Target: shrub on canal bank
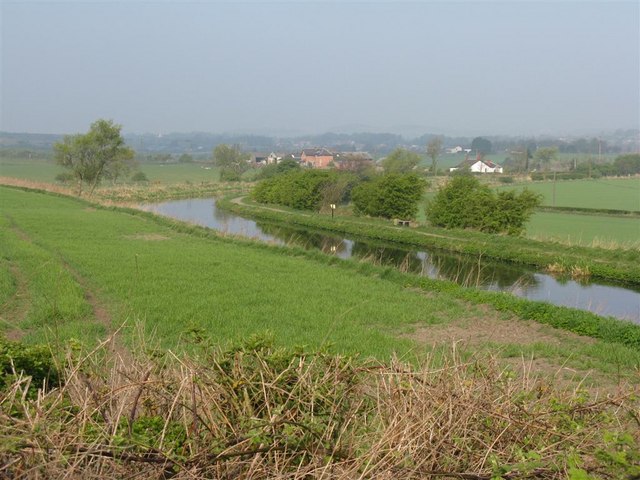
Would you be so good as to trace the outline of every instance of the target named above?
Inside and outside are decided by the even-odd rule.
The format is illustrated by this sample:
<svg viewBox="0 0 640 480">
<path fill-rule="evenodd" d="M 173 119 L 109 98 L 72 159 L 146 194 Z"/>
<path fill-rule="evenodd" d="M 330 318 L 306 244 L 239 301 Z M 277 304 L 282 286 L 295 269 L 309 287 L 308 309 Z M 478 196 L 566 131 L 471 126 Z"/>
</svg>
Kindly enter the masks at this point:
<svg viewBox="0 0 640 480">
<path fill-rule="evenodd" d="M 356 180 L 355 176 L 351 174 L 338 172 L 334 170 L 299 170 L 293 169 L 259 182 L 252 192 L 252 197 L 256 202 L 282 205 L 296 209 L 318 211 L 324 206 L 340 203 L 348 198 L 352 187 Z"/>
<path fill-rule="evenodd" d="M 414 174 L 388 174 L 374 177 L 369 181 L 361 183 L 354 187 L 352 194 L 352 200 L 355 212 L 361 214 L 374 217 L 408 219 L 414 219 L 418 210 L 418 204 L 422 198 L 427 182 L 423 179 Z"/>
<path fill-rule="evenodd" d="M 454 176 L 443 188 L 442 186 L 435 197 L 428 205 L 426 213 L 431 224 L 438 227 L 451 228 L 469 228 L 488 233 L 506 233 L 512 235 L 519 235 L 524 230 L 524 226 L 533 213 L 535 208 L 541 203 L 542 196 L 525 189 L 517 195 L 514 191 L 501 191 L 497 193 L 486 185 L 480 183 L 478 179 L 469 175 Z"/>
</svg>

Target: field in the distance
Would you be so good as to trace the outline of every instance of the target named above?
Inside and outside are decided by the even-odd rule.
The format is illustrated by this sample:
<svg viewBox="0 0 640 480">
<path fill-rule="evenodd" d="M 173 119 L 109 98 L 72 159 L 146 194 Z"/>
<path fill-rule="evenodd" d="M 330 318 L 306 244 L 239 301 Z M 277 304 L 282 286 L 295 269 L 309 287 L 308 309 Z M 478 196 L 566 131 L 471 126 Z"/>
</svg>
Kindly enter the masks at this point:
<svg viewBox="0 0 640 480">
<path fill-rule="evenodd" d="M 189 182 L 195 183 L 200 182 L 210 182 L 219 180 L 219 171 L 210 164 L 197 163 L 151 164 L 144 163 L 139 165 L 139 170 L 145 173 L 150 182 L 159 182 L 167 184 Z M 47 182 L 54 183 L 56 175 L 67 171 L 63 167 L 56 165 L 53 161 L 3 158 L 0 162 L 0 176 L 12 177 L 27 180 Z"/>
<path fill-rule="evenodd" d="M 555 206 L 597 209 L 611 209 L 633 211 L 640 211 L 640 177 L 632 177 L 630 178 L 609 178 L 578 180 L 565 180 L 555 182 Z M 523 185 L 498 187 L 502 189 L 525 188 L 543 195 L 543 205 L 553 206 L 554 181 L 544 181 L 542 182 L 531 182 Z"/>
<path fill-rule="evenodd" d="M 572 245 L 599 246 L 606 248 L 640 248 L 640 217 L 624 217 L 567 213 L 559 212 L 536 212 L 526 225 L 526 237 L 542 240 L 558 241 Z"/>
</svg>

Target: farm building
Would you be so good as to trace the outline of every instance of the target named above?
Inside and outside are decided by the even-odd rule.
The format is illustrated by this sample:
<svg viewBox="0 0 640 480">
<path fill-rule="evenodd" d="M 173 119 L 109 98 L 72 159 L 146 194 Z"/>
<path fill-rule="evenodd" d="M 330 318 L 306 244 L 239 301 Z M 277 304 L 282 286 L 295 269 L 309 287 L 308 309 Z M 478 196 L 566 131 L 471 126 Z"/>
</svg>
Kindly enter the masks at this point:
<svg viewBox="0 0 640 480">
<path fill-rule="evenodd" d="M 304 165 L 313 168 L 328 168 L 334 160 L 334 153 L 325 148 L 311 148 L 307 149 L 303 149 L 300 157 L 302 165 Z"/>
<path fill-rule="evenodd" d="M 450 168 L 449 171 L 452 172 L 458 170 L 467 169 L 473 173 L 503 173 L 503 167 L 487 159 L 476 158 L 475 160 L 470 160 L 468 159 L 463 162 L 455 167 Z"/>
</svg>

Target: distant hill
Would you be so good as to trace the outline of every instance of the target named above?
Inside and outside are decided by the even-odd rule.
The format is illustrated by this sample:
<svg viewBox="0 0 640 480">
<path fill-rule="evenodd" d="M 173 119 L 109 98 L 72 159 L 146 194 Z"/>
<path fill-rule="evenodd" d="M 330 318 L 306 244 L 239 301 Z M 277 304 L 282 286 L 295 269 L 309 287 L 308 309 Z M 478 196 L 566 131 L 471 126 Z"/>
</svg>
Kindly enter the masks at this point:
<svg viewBox="0 0 640 480">
<path fill-rule="evenodd" d="M 50 150 L 54 143 L 62 139 L 63 135 L 51 134 L 16 133 L 0 132 L 0 148 L 28 149 L 41 150 Z"/>
<path fill-rule="evenodd" d="M 265 153 L 274 152 L 293 152 L 312 147 L 324 147 L 339 151 L 366 151 L 378 159 L 398 147 L 408 148 L 414 151 L 423 153 L 427 142 L 436 135 L 427 133 L 412 139 L 396 134 L 385 132 L 370 132 L 350 133 L 330 132 L 314 135 L 304 135 L 292 137 L 281 137 L 261 135 L 229 133 L 188 132 L 184 133 L 152 134 L 124 134 L 125 141 L 138 153 L 163 154 L 177 154 L 188 153 L 199 157 L 210 156 L 213 149 L 220 144 L 238 144 L 244 151 Z M 640 147 L 640 133 L 636 130 L 615 130 L 595 136 L 572 137 L 552 136 L 525 137 L 495 136 L 488 135 L 483 136 L 493 144 L 492 153 L 508 153 L 525 145 L 533 151 L 538 147 L 547 146 L 558 146 L 560 153 L 597 155 L 599 151 L 612 154 L 638 151 Z M 64 135 L 0 132 L 0 150 L 18 150 L 49 151 L 54 143 L 62 139 Z M 443 149 L 459 146 L 467 148 L 472 144 L 472 137 L 452 136 L 443 135 Z"/>
</svg>

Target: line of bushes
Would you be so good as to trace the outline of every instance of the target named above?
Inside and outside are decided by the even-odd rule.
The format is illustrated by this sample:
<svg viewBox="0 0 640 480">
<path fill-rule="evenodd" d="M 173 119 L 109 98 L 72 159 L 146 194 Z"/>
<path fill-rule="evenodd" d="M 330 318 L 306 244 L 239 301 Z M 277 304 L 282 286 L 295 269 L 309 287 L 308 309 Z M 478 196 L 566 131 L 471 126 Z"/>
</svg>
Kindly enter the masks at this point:
<svg viewBox="0 0 640 480">
<path fill-rule="evenodd" d="M 530 174 L 531 180 L 534 181 L 542 181 L 550 179 L 563 180 L 579 180 L 589 178 L 588 174 L 577 172 L 562 172 L 558 173 L 544 172 L 536 172 Z"/>
</svg>

